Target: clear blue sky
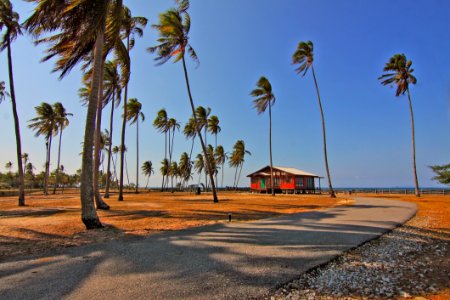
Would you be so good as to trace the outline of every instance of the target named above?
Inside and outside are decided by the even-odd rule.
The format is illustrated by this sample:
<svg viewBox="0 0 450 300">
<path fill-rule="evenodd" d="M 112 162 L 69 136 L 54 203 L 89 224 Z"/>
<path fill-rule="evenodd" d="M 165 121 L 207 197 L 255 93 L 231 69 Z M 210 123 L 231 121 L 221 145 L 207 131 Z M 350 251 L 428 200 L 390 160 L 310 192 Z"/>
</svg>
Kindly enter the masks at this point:
<svg viewBox="0 0 450 300">
<path fill-rule="evenodd" d="M 291 57 L 299 41 L 312 40 L 315 47 L 315 67 L 322 96 L 327 127 L 330 168 L 334 185 L 340 187 L 413 186 L 411 155 L 411 130 L 406 96 L 395 98 L 395 89 L 379 85 L 378 78 L 386 61 L 395 53 L 404 53 L 412 60 L 418 82 L 411 90 L 416 120 L 417 158 L 419 182 L 421 186 L 440 186 L 431 180 L 432 175 L 428 165 L 450 163 L 450 2 L 442 0 L 348 1 L 247 0 L 211 1 L 192 0 L 190 11 L 192 22 L 190 40 L 202 62 L 197 69 L 193 63 L 188 65 L 196 105 L 210 106 L 219 117 L 222 131 L 217 139 L 229 152 L 236 140 L 243 139 L 251 153 L 244 166 L 243 175 L 268 164 L 268 115 L 256 115 L 249 94 L 262 74 L 271 81 L 277 101 L 273 109 L 273 141 L 274 165 L 289 166 L 325 175 L 323 158 L 320 116 L 311 75 L 299 78 L 291 64 Z M 20 36 L 13 46 L 14 70 L 24 152 L 28 152 L 32 162 L 41 168 L 45 159 L 44 137 L 36 138 L 25 125 L 34 115 L 34 107 L 44 101 L 52 103 L 60 100 L 74 116 L 63 137 L 62 163 L 69 172 L 75 172 L 81 165 L 80 153 L 85 121 L 85 108 L 81 107 L 77 94 L 82 74 L 76 69 L 60 82 L 57 74 L 51 73 L 53 62 L 40 63 L 45 47 L 34 47 L 30 36 Z M 152 160 L 156 170 L 164 154 L 164 138 L 151 125 L 157 111 L 163 107 L 184 126 L 190 112 L 181 65 L 169 63 L 160 67 L 154 67 L 153 58 L 145 49 L 155 44 L 156 32 L 148 26 L 132 53 L 132 74 L 129 96 L 138 98 L 142 103 L 146 120 L 141 127 L 140 160 Z M 5 162 L 12 161 L 16 166 L 13 120 L 9 101 L 0 105 L 1 133 L 0 168 L 3 172 Z M 165 0 L 145 1 L 128 0 L 124 2 L 132 9 L 133 14 L 147 17 L 150 25 L 156 23 L 158 14 L 172 6 L 174 2 Z M 131 180 L 135 177 L 135 127 L 127 129 L 128 158 Z M 190 144 L 181 133 L 176 135 L 174 156 L 178 159 L 182 151 L 189 151 Z M 33 6 L 23 1 L 13 0 L 23 22 L 30 14 Z M 4 51 L 0 56 L 0 80 L 8 81 L 6 55 Z M 120 120 L 116 117 L 114 143 L 119 144 Z M 232 184 L 234 172 L 226 167 L 225 184 Z M 52 152 L 52 169 L 56 167 L 56 142 Z M 150 185 L 159 185 L 161 178 L 157 171 Z M 103 119 L 103 129 L 108 125 L 109 108 Z M 243 176 L 239 184 L 248 186 L 248 179 Z M 139 182 L 145 183 L 142 174 Z M 201 151 L 197 144 L 195 151 Z"/>
</svg>

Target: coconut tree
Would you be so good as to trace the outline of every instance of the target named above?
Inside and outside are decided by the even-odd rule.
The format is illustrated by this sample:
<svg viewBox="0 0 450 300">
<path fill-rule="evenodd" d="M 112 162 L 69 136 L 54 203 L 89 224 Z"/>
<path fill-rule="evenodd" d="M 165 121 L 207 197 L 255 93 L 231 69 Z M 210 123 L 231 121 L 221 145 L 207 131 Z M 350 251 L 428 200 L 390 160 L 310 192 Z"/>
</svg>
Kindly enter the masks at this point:
<svg viewBox="0 0 450 300">
<path fill-rule="evenodd" d="M 4 81 L 0 81 L 0 103 L 4 101 L 5 99 L 6 101 L 6 97 L 10 97 L 9 93 L 6 91 L 5 87 L 5 83 Z"/>
<path fill-rule="evenodd" d="M 28 153 L 24 153 L 22 154 L 22 158 L 24 169 L 23 173 L 24 171 L 24 175 L 25 173 L 26 166 L 29 160 L 29 155 Z"/>
<path fill-rule="evenodd" d="M 10 161 L 5 164 L 5 169 L 9 170 L 8 171 L 8 173 L 11 173 L 13 165 L 14 164 Z"/>
<path fill-rule="evenodd" d="M 12 109 L 14 120 L 16 143 L 16 154 L 18 166 L 18 176 L 19 174 L 18 189 L 19 193 L 18 198 L 18 206 L 25 206 L 24 179 L 22 160 L 22 152 L 21 145 L 20 126 L 17 108 L 14 84 L 13 68 L 12 55 L 12 49 L 11 44 L 21 33 L 21 26 L 19 23 L 19 14 L 13 10 L 13 6 L 9 0 L 0 0 L 0 32 L 5 31 L 0 40 L 0 53 L 6 49 L 7 49 L 8 70 Z M 7 95 L 4 91 L 3 95 Z"/>
<path fill-rule="evenodd" d="M 203 128 L 204 134 L 204 141 L 206 145 L 207 143 L 208 122 L 209 115 L 211 114 L 211 108 L 205 108 L 202 106 L 198 106 L 195 111 L 195 113 L 197 120 L 197 125 L 200 132 Z M 208 189 L 208 183 L 207 176 L 208 178 L 208 173 L 206 170 L 205 175 L 205 181 L 206 189 Z M 205 158 L 205 162 L 207 161 Z"/>
<path fill-rule="evenodd" d="M 56 116 L 56 126 L 58 127 L 59 135 L 58 153 L 57 164 L 55 183 L 53 191 L 53 195 L 54 194 L 56 193 L 56 189 L 59 183 L 60 158 L 61 154 L 61 147 L 63 130 L 70 124 L 68 117 L 73 115 L 72 113 L 68 113 L 62 103 L 58 102 L 57 102 L 53 104 L 53 109 Z"/>
<path fill-rule="evenodd" d="M 44 194 L 47 195 L 48 193 L 48 184 L 49 170 L 51 155 L 51 148 L 53 136 L 55 136 L 58 132 L 58 117 L 55 112 L 53 106 L 43 101 L 40 105 L 35 107 L 37 117 L 30 119 L 28 127 L 35 131 L 35 136 L 38 137 L 44 134 L 46 145 L 46 158 L 45 165 L 44 188 Z"/>
<path fill-rule="evenodd" d="M 136 36 L 141 37 L 143 36 L 143 30 L 147 23 L 147 19 L 143 17 L 137 16 L 133 17 L 129 9 L 125 8 L 122 12 L 123 13 L 121 28 L 121 38 L 126 41 L 126 48 L 128 55 L 128 61 L 122 62 L 122 70 L 121 75 L 124 88 L 124 102 L 123 109 L 124 107 L 121 135 L 121 149 L 125 148 L 126 118 L 127 114 L 128 90 L 128 85 L 131 74 L 131 61 L 129 57 L 131 50 L 134 48 Z M 124 171 L 125 153 L 121 151 L 120 162 L 120 171 L 119 192 L 118 201 L 123 201 L 123 179 Z"/>
<path fill-rule="evenodd" d="M 272 91 L 272 87 L 270 82 L 266 77 L 261 76 L 257 83 L 257 88 L 252 91 L 251 94 L 255 99 L 253 101 L 254 107 L 259 115 L 266 111 L 267 107 L 269 108 L 269 144 L 270 162 L 271 190 L 272 196 L 276 196 L 275 195 L 273 172 L 272 147 L 272 107 L 275 103 L 275 97 Z"/>
<path fill-rule="evenodd" d="M 114 146 L 112 149 L 112 153 L 114 156 L 112 158 L 113 167 L 114 171 L 114 177 L 117 185 L 118 187 L 117 167 L 116 169 L 117 165 L 116 162 L 118 161 L 117 156 L 120 152 L 120 147 L 118 146 Z"/>
<path fill-rule="evenodd" d="M 169 129 L 168 126 L 168 116 L 166 110 L 163 108 L 158 111 L 158 112 L 156 117 L 153 122 L 153 126 L 161 133 L 164 133 L 165 140 L 165 144 L 164 159 L 167 159 L 167 137 Z M 164 191 L 165 177 L 164 175 L 163 175 L 161 187 L 161 191 Z"/>
<path fill-rule="evenodd" d="M 155 60 L 157 65 L 162 65 L 174 57 L 174 62 L 182 61 L 185 78 L 192 114 L 196 124 L 198 124 L 195 112 L 195 107 L 192 96 L 189 81 L 186 64 L 185 56 L 186 52 L 196 62 L 198 62 L 198 58 L 193 48 L 189 43 L 189 34 L 191 22 L 191 18 L 187 11 L 189 7 L 189 0 L 181 0 L 177 2 L 179 7 L 170 9 L 164 13 L 160 14 L 159 19 L 159 23 L 152 26 L 159 32 L 158 45 L 148 48 L 149 52 L 158 54 Z M 218 200 L 213 177 L 212 172 L 209 171 L 213 194 L 213 200 L 216 204 Z M 199 137 L 203 153 L 206 157 L 207 153 L 207 150 L 199 129 L 200 128 L 196 127 L 198 137 Z M 207 169 L 211 169 L 209 164 L 207 161 Z"/>
<path fill-rule="evenodd" d="M 169 172 L 171 179 L 171 193 L 174 193 L 173 180 L 175 176 L 175 181 L 176 181 L 179 174 L 179 170 L 178 165 L 176 161 L 173 161 L 170 165 Z"/>
<path fill-rule="evenodd" d="M 172 157 L 174 145 L 174 142 L 175 130 L 179 130 L 180 126 L 180 125 L 175 118 L 171 118 L 167 120 L 167 125 L 169 136 L 169 163 L 171 166 L 172 162 Z M 173 187 L 172 185 L 172 189 L 173 191 Z"/>
<path fill-rule="evenodd" d="M 149 188 L 148 187 L 149 180 L 151 175 L 154 174 L 153 166 L 151 161 L 145 161 L 142 166 L 141 169 L 143 173 L 147 178 L 147 181 L 145 189 Z"/>
<path fill-rule="evenodd" d="M 165 177 L 169 176 L 170 168 L 169 160 L 166 158 L 164 158 L 161 162 L 160 172 L 163 177 Z"/>
<path fill-rule="evenodd" d="M 224 165 L 226 161 L 228 158 L 227 154 L 224 149 L 223 146 L 220 145 L 215 148 L 214 153 L 215 160 L 217 165 L 220 165 L 222 170 L 221 183 L 222 188 L 223 188 L 224 174 Z M 217 180 L 216 181 L 217 183 Z"/>
<path fill-rule="evenodd" d="M 321 116 L 322 124 L 323 146 L 324 152 L 324 156 L 325 164 L 329 187 L 329 192 L 331 197 L 336 197 L 332 185 L 328 163 L 327 151 L 326 134 L 325 122 L 324 113 L 322 107 L 321 99 L 318 86 L 313 64 L 314 57 L 313 56 L 313 44 L 310 40 L 306 42 L 300 42 L 298 45 L 296 50 L 293 55 L 292 59 L 292 63 L 298 65 L 296 69 L 297 74 L 301 74 L 303 78 L 311 67 L 311 69 L 315 86 Z"/>
<path fill-rule="evenodd" d="M 184 151 L 181 155 L 180 160 L 178 164 L 179 171 L 179 175 L 182 181 L 182 184 L 181 184 L 183 187 L 183 180 L 186 185 L 191 176 L 191 173 L 192 163 L 191 163 L 189 155 L 185 152 Z"/>
<path fill-rule="evenodd" d="M 205 162 L 204 157 L 202 154 L 198 154 L 194 163 L 194 169 L 199 175 L 199 184 L 200 186 L 200 182 L 201 174 L 205 166 Z"/>
<path fill-rule="evenodd" d="M 413 75 L 414 69 L 410 67 L 412 66 L 412 61 L 406 58 L 405 54 L 395 54 L 386 64 L 383 70 L 386 73 L 378 78 L 381 82 L 382 85 L 396 85 L 396 97 L 403 95 L 406 93 L 408 97 L 412 134 L 412 154 L 413 170 L 415 189 L 415 194 L 418 198 L 420 195 L 416 166 L 415 145 L 415 127 L 412 103 L 409 87 L 409 84 L 416 84 L 418 79 Z"/>
<path fill-rule="evenodd" d="M 217 136 L 220 131 L 221 131 L 221 127 L 219 125 L 220 122 L 218 117 L 215 115 L 214 115 L 209 118 L 208 117 L 207 127 L 208 131 L 215 137 L 215 148 L 217 148 Z M 217 171 L 216 173 L 215 181 L 217 185 Z"/>
<path fill-rule="evenodd" d="M 135 192 L 138 193 L 139 179 L 139 124 L 139 120 L 140 118 L 143 122 L 145 119 L 145 115 L 141 112 L 142 108 L 142 104 L 135 98 L 132 98 L 128 100 L 127 106 L 127 114 L 126 119 L 128 123 L 129 121 L 131 125 L 136 123 L 136 185 L 135 189 L 136 188 Z"/>
<path fill-rule="evenodd" d="M 245 155 L 251 155 L 250 151 L 246 150 L 245 143 L 243 140 L 239 140 L 233 145 L 233 150 L 230 157 L 229 162 L 230 167 L 231 167 L 235 168 L 234 185 L 233 185 L 236 189 L 240 178 L 240 176 L 243 165 L 245 161 Z M 239 169 L 239 173 L 238 175 L 238 171 Z"/>
</svg>

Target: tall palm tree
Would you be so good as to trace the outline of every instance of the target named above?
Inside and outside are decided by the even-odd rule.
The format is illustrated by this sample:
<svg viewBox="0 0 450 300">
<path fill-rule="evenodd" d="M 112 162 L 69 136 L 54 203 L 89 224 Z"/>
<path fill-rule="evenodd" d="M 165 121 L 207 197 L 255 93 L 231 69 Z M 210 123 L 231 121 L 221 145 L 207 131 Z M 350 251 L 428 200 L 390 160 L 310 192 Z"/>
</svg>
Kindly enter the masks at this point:
<svg viewBox="0 0 450 300">
<path fill-rule="evenodd" d="M 292 63 L 300 65 L 296 69 L 297 74 L 302 74 L 300 75 L 305 76 L 309 68 L 311 68 L 312 73 L 316 90 L 319 107 L 321 116 L 322 124 L 323 143 L 325 164 L 329 187 L 329 193 L 332 198 L 336 197 L 332 185 L 328 163 L 327 152 L 326 135 L 325 120 L 317 81 L 314 69 L 313 62 L 313 44 L 310 40 L 306 42 L 300 42 L 298 45 L 296 50 L 293 55 L 292 59 Z"/>
<path fill-rule="evenodd" d="M 188 181 L 191 177 L 191 173 L 192 163 L 191 163 L 189 155 L 185 152 L 184 151 L 181 155 L 180 160 L 178 164 L 179 172 L 180 178 L 181 176 L 181 182 L 182 180 L 181 186 L 185 186 L 183 184 L 183 180 L 186 185 Z"/>
<path fill-rule="evenodd" d="M 113 159 L 112 160 L 114 171 L 114 177 L 115 179 L 117 187 L 118 185 L 117 167 L 117 163 L 116 165 L 117 159 L 117 155 L 119 154 L 120 150 L 119 146 L 114 146 L 112 149 L 112 154 L 115 156 L 111 158 Z"/>
<path fill-rule="evenodd" d="M 14 84 L 13 68 L 12 57 L 12 51 L 11 44 L 21 33 L 21 26 L 19 23 L 19 14 L 14 11 L 11 2 L 8 0 L 0 0 L 0 31 L 1 33 L 5 27 L 6 30 L 0 41 L 0 53 L 7 48 L 8 70 L 12 109 L 14 120 L 16 143 L 16 154 L 17 158 L 19 179 L 18 184 L 19 195 L 18 196 L 18 206 L 25 206 L 24 178 L 22 162 L 22 152 L 21 145 L 20 126 L 17 108 Z"/>
<path fill-rule="evenodd" d="M 415 143 L 415 127 L 412 103 L 409 88 L 409 84 L 416 84 L 418 79 L 412 74 L 414 71 L 411 60 L 407 60 L 405 54 L 395 54 L 386 64 L 383 70 L 386 73 L 378 78 L 381 82 L 382 85 L 391 85 L 395 84 L 397 86 L 396 93 L 397 97 L 406 93 L 408 97 L 412 134 L 412 154 L 413 170 L 415 189 L 415 194 L 418 198 L 420 195 L 416 166 Z"/>
<path fill-rule="evenodd" d="M 164 133 L 165 139 L 165 144 L 164 159 L 167 159 L 167 135 L 169 130 L 168 125 L 168 116 L 166 110 L 163 108 L 158 111 L 158 112 L 156 117 L 153 122 L 153 126 L 161 133 Z M 164 191 L 165 177 L 165 175 L 163 175 L 161 187 L 161 191 Z"/>
<path fill-rule="evenodd" d="M 222 178 L 221 185 L 223 189 L 224 173 L 224 165 L 226 161 L 228 158 L 227 154 L 224 149 L 223 146 L 220 145 L 215 148 L 214 153 L 215 160 L 217 165 L 220 165 L 222 170 Z M 217 180 L 216 181 L 217 183 Z"/>
<path fill-rule="evenodd" d="M 53 104 L 53 109 L 56 116 L 56 126 L 58 127 L 59 135 L 58 156 L 57 161 L 57 165 L 55 183 L 53 191 L 53 195 L 54 194 L 56 193 L 56 189 L 59 183 L 59 179 L 60 161 L 61 152 L 62 134 L 64 129 L 69 125 L 69 121 L 68 117 L 74 115 L 71 113 L 67 113 L 65 107 L 59 102 L 57 102 Z"/>
<path fill-rule="evenodd" d="M 197 120 L 197 125 L 200 132 L 203 128 L 204 134 L 204 140 L 206 146 L 207 144 L 207 139 L 208 125 L 208 120 L 209 116 L 211 113 L 211 108 L 205 108 L 202 106 L 198 106 L 195 111 L 195 113 Z M 208 175 L 208 171 L 206 171 L 205 174 L 205 184 L 207 190 L 208 188 L 208 181 L 207 179 Z M 205 158 L 205 162 L 207 161 Z"/>
<path fill-rule="evenodd" d="M 174 176 L 176 181 L 179 174 L 179 170 L 178 165 L 176 161 L 173 161 L 170 165 L 169 172 L 171 179 L 171 193 L 174 193 L 174 189 L 173 182 Z"/>
<path fill-rule="evenodd" d="M 152 53 L 157 53 L 157 57 L 155 59 L 158 65 L 162 65 L 174 57 L 174 62 L 182 61 L 185 78 L 192 114 L 196 124 L 198 124 L 195 112 L 195 107 L 191 93 L 185 58 L 186 51 L 191 58 L 198 63 L 198 58 L 192 46 L 188 43 L 191 20 L 187 11 L 189 7 L 189 0 L 178 0 L 178 7 L 170 9 L 164 13 L 160 14 L 159 19 L 159 24 L 153 25 L 153 28 L 157 29 L 159 33 L 158 45 L 147 49 Z M 213 193 L 213 200 L 216 204 L 218 200 L 213 177 L 212 172 L 209 171 Z M 199 129 L 197 128 L 197 134 L 199 138 L 204 155 L 207 156 L 207 150 Z M 211 170 L 209 163 L 207 161 L 207 168 Z"/>
<path fill-rule="evenodd" d="M 193 117 L 191 117 L 185 125 L 184 129 L 183 130 L 183 134 L 185 135 L 186 139 L 192 138 L 191 151 L 190 149 L 189 160 L 191 161 L 192 154 L 194 145 L 195 139 L 197 133 L 195 121 Z"/>
<path fill-rule="evenodd" d="M 145 161 L 142 166 L 141 169 L 143 173 L 147 178 L 147 181 L 145 189 L 149 188 L 148 187 L 149 180 L 151 175 L 154 174 L 153 166 L 151 161 Z"/>
<path fill-rule="evenodd" d="M 270 82 L 266 77 L 261 76 L 257 83 L 257 88 L 251 92 L 251 96 L 256 97 L 253 101 L 254 106 L 258 114 L 263 114 L 266 110 L 268 106 L 269 110 L 269 136 L 270 170 L 271 181 L 270 183 L 272 196 L 276 196 L 275 195 L 273 172 L 272 147 L 272 107 L 275 103 L 275 97 L 272 91 L 272 87 Z"/>
<path fill-rule="evenodd" d="M 120 75 L 118 69 L 118 60 L 114 61 L 107 61 L 105 64 L 104 73 L 104 97 L 105 105 L 107 102 L 111 102 L 110 122 L 109 133 L 110 133 L 107 163 L 107 175 L 105 191 L 104 198 L 109 198 L 110 182 L 112 177 L 111 174 L 111 160 L 112 154 L 113 136 L 113 132 L 114 110 L 119 106 L 121 98 L 122 87 L 122 83 Z"/>
<path fill-rule="evenodd" d="M 207 129 L 211 134 L 215 136 L 215 148 L 217 148 L 217 136 L 220 131 L 221 131 L 221 127 L 219 125 L 220 122 L 218 117 L 215 115 L 214 115 L 208 118 L 207 126 L 208 124 Z M 216 184 L 218 184 L 217 175 L 217 171 L 216 173 L 215 180 Z"/>
<path fill-rule="evenodd" d="M 8 173 L 12 173 L 11 172 L 13 166 L 13 163 L 10 161 L 6 163 L 5 166 L 5 167 L 8 171 Z"/>
<path fill-rule="evenodd" d="M 121 12 L 123 13 L 123 18 L 121 34 L 121 38 L 126 41 L 126 48 L 128 55 L 128 60 L 122 64 L 122 80 L 124 88 L 124 107 L 123 118 L 121 136 L 121 149 L 125 148 L 125 130 L 127 121 L 126 120 L 127 113 L 128 91 L 128 85 L 131 74 L 131 60 L 129 59 L 130 51 L 134 48 L 135 42 L 135 36 L 142 37 L 143 35 L 143 30 L 148 22 L 146 18 L 137 16 L 133 17 L 129 9 L 125 9 Z M 125 153 L 121 151 L 120 162 L 120 173 L 119 192 L 118 201 L 123 201 L 123 183 L 124 167 Z"/>
<path fill-rule="evenodd" d="M 161 162 L 160 173 L 162 174 L 163 178 L 169 176 L 170 171 L 170 167 L 169 160 L 166 158 L 164 158 Z"/>
<path fill-rule="evenodd" d="M 238 140 L 233 147 L 233 150 L 230 157 L 229 163 L 230 167 L 234 167 L 235 168 L 234 185 L 233 185 L 236 189 L 240 180 L 240 176 L 244 162 L 245 162 L 245 155 L 251 155 L 250 151 L 246 150 L 245 143 L 243 140 Z M 238 171 L 239 169 L 239 173 L 238 175 Z"/>
<path fill-rule="evenodd" d="M 82 159 L 81 190 L 80 195 L 82 207 L 82 220 L 88 230 L 102 227 L 94 206 L 94 201 L 93 161 L 92 157 L 96 127 L 97 108 L 101 99 L 100 94 L 104 61 L 109 48 L 105 42 L 115 42 L 120 28 L 121 13 L 123 8 L 122 0 L 107 0 L 103 1 L 91 0 L 80 1 L 74 0 L 61 1 L 57 0 L 29 0 L 37 3 L 35 11 L 25 23 L 25 27 L 36 36 L 40 36 L 46 33 L 54 34 L 37 42 L 47 42 L 50 46 L 47 51 L 48 55 L 43 58 L 47 60 L 59 55 L 54 71 L 61 71 L 61 78 L 65 76 L 71 69 L 81 61 L 88 61 L 92 63 L 91 90 L 87 111 L 83 147 Z"/>
<path fill-rule="evenodd" d="M 41 135 L 44 135 L 46 143 L 46 158 L 45 165 L 44 188 L 44 194 L 47 195 L 48 193 L 48 184 L 49 170 L 51 155 L 51 151 L 52 139 L 58 132 L 58 118 L 52 106 L 46 102 L 42 102 L 39 106 L 35 107 L 36 112 L 37 116 L 29 121 L 28 127 L 36 131 L 35 136 L 37 137 Z"/>
<path fill-rule="evenodd" d="M 6 101 L 6 97 L 10 97 L 9 93 L 6 91 L 5 87 L 5 83 L 4 81 L 0 81 L 0 103 L 4 101 L 5 99 Z"/>
<path fill-rule="evenodd" d="M 145 118 L 145 117 L 143 113 L 141 112 L 142 108 L 142 104 L 135 98 L 130 98 L 127 104 L 127 114 L 126 119 L 128 123 L 129 121 L 131 125 L 136 123 L 136 188 L 135 192 L 138 193 L 139 181 L 139 119 L 144 122 Z"/>
<path fill-rule="evenodd" d="M 175 118 L 171 118 L 167 121 L 167 125 L 169 136 L 169 163 L 171 166 L 172 162 L 172 157 L 174 145 L 174 142 L 175 130 L 179 130 L 180 126 L 180 125 Z M 172 187 L 172 192 L 173 190 L 173 185 Z"/>
<path fill-rule="evenodd" d="M 198 154 L 194 163 L 194 169 L 199 175 L 199 185 L 200 183 L 201 174 L 205 166 L 205 162 L 204 157 L 202 154 Z"/>
<path fill-rule="evenodd" d="M 26 166 L 29 160 L 29 154 L 27 153 L 23 153 L 22 156 L 23 163 L 24 169 L 23 173 L 24 171 L 24 175 L 25 173 Z"/>
</svg>

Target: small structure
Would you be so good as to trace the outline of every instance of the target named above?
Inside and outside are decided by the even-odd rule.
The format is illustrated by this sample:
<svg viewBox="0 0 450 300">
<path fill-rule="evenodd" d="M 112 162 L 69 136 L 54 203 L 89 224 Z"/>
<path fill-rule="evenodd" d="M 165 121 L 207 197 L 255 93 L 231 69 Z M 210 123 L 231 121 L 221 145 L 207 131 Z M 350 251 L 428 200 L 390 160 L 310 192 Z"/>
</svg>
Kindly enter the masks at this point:
<svg viewBox="0 0 450 300">
<path fill-rule="evenodd" d="M 317 190 L 320 194 L 320 181 L 321 177 L 315 174 L 289 167 L 282 167 L 274 166 L 273 169 L 274 186 L 273 187 L 276 193 L 316 193 Z M 271 193 L 271 185 L 270 166 L 267 166 L 246 176 L 251 178 L 250 188 L 252 192 Z M 319 178 L 319 185 L 318 189 L 315 188 L 315 178 Z"/>
</svg>

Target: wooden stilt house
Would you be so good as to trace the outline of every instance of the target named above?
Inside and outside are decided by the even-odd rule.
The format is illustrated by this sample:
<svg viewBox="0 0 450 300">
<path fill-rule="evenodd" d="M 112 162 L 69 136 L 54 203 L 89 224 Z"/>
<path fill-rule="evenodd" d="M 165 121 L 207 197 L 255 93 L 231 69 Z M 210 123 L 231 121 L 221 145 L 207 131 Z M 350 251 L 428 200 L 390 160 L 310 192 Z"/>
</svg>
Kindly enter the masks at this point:
<svg viewBox="0 0 450 300">
<path fill-rule="evenodd" d="M 274 166 L 273 169 L 274 186 L 273 187 L 276 193 L 316 193 L 316 191 L 320 192 L 320 181 L 321 177 L 315 174 L 289 167 L 282 167 Z M 271 192 L 271 185 L 270 166 L 267 166 L 246 176 L 251 178 L 251 182 L 250 187 L 252 192 L 269 193 Z M 318 188 L 316 188 L 315 179 L 318 178 Z"/>
</svg>

